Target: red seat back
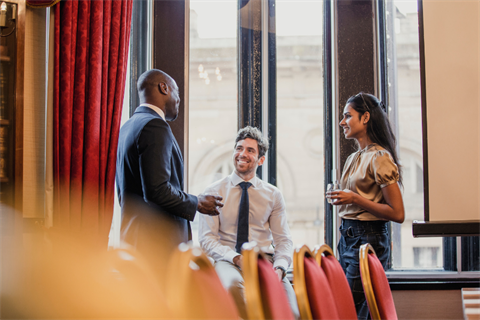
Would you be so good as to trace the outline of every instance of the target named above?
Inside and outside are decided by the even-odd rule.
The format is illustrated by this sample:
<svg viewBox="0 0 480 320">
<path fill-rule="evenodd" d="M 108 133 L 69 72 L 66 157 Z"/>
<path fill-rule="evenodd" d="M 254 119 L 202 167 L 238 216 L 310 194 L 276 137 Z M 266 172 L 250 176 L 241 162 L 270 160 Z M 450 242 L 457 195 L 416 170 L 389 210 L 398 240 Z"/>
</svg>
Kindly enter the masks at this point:
<svg viewBox="0 0 480 320">
<path fill-rule="evenodd" d="M 321 269 L 324 271 L 330 285 L 335 302 L 338 314 L 341 319 L 357 319 L 356 311 L 350 287 L 347 280 L 344 272 L 340 264 L 333 255 L 322 256 L 321 263 Z"/>
<path fill-rule="evenodd" d="M 381 319 L 390 320 L 396 320 L 398 319 L 391 291 L 385 272 L 381 263 L 375 254 L 369 252 L 368 257 L 368 262 L 369 270 L 372 286 L 380 316 Z"/>
<path fill-rule="evenodd" d="M 266 319 L 288 319 L 295 320 L 284 288 L 282 282 L 279 281 L 278 276 L 272 267 L 272 264 L 267 260 L 259 258 L 258 261 L 258 275 L 261 294 L 263 307 Z"/>
<path fill-rule="evenodd" d="M 311 311 L 312 313 L 313 319 L 340 319 L 336 306 L 333 294 L 328 281 L 323 270 L 318 265 L 314 258 L 308 257 L 304 257 L 305 280 L 307 289 L 307 293 Z"/>
<path fill-rule="evenodd" d="M 199 319 L 233 319 L 237 320 L 239 317 L 235 304 L 232 297 L 224 288 L 218 276 L 213 268 L 208 268 L 201 270 L 192 270 L 191 287 L 191 298 L 188 302 L 192 304 L 190 308 L 192 311 L 188 318 Z"/>
<path fill-rule="evenodd" d="M 238 319 L 239 317 L 233 298 L 223 286 L 212 264 L 206 255 L 199 249 L 186 244 L 180 244 L 170 259 L 168 276 L 166 285 L 167 291 L 166 298 L 167 298 L 173 314 L 171 318 L 180 319 Z"/>
</svg>

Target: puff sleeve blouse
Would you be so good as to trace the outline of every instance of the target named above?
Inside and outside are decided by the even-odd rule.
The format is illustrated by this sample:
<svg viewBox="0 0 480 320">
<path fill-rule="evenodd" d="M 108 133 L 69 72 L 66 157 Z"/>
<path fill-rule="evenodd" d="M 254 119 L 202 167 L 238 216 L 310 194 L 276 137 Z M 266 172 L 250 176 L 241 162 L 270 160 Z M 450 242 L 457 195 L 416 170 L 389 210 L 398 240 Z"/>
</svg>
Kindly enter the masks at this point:
<svg viewBox="0 0 480 320">
<path fill-rule="evenodd" d="M 371 144 L 365 148 L 352 154 L 347 158 L 341 178 L 341 190 L 348 189 L 358 194 L 367 199 L 377 203 L 386 203 L 381 189 L 391 184 L 396 183 L 399 179 L 398 167 L 394 162 L 389 152 L 377 144 Z M 347 204 L 339 206 L 339 217 L 346 219 L 352 219 L 365 221 L 378 220 L 382 220 L 369 213 L 355 204 Z"/>
</svg>

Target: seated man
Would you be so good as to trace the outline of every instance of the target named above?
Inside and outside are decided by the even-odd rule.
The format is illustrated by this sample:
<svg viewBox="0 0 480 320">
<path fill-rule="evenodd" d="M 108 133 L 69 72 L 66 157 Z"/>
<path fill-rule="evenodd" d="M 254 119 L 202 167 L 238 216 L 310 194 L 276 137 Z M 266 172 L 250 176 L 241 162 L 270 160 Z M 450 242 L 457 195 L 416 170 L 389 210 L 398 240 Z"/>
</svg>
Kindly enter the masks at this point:
<svg viewBox="0 0 480 320">
<path fill-rule="evenodd" d="M 205 192 L 223 197 L 224 205 L 219 216 L 200 216 L 199 225 L 199 241 L 204 251 L 215 260 L 215 268 L 224 286 L 233 295 L 242 318 L 246 319 L 243 279 L 241 271 L 242 265 L 241 248 L 244 242 L 254 241 L 270 256 L 273 263 L 273 267 L 284 285 L 294 314 L 297 319 L 299 314 L 294 291 L 289 281 L 285 278 L 286 271 L 292 261 L 293 246 L 287 221 L 284 199 L 280 191 L 274 186 L 258 178 L 255 174 L 258 166 L 263 164 L 268 147 L 268 142 L 257 128 L 245 127 L 238 132 L 233 156 L 234 172 L 230 175 L 210 185 Z"/>
</svg>

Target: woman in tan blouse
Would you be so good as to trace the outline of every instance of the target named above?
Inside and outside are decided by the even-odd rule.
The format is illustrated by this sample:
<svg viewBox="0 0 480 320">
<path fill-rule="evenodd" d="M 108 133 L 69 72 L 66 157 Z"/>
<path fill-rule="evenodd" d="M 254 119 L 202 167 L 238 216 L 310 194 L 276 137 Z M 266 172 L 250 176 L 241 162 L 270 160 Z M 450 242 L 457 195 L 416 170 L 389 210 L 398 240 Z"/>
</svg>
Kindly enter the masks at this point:
<svg viewBox="0 0 480 320">
<path fill-rule="evenodd" d="M 386 270 L 390 253 L 389 237 L 387 227 L 389 221 L 400 223 L 404 222 L 404 209 L 402 196 L 399 186 L 402 180 L 401 170 L 398 164 L 398 159 L 396 151 L 396 140 L 392 130 L 383 104 L 374 96 L 363 92 L 349 98 L 344 109 L 344 116 L 340 124 L 347 139 L 355 139 L 359 151 L 350 155 L 346 161 L 341 178 L 341 190 L 328 192 L 326 197 L 334 200 L 333 205 L 339 206 L 339 215 L 343 220 L 340 228 L 341 236 L 338 246 L 340 262 L 345 272 L 352 291 L 356 307 L 358 319 L 369 319 L 369 313 L 360 278 L 359 263 L 359 249 L 362 244 L 370 243 L 373 247 L 383 266 Z"/>
</svg>

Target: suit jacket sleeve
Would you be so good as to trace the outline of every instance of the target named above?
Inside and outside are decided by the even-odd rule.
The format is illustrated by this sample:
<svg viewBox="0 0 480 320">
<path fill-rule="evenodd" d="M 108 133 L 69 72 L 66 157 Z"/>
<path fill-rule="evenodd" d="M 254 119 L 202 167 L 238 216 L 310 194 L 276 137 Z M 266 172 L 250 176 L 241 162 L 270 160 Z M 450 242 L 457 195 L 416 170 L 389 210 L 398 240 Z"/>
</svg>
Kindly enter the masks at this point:
<svg viewBox="0 0 480 320">
<path fill-rule="evenodd" d="M 137 144 L 139 155 L 139 164 L 143 194 L 147 203 L 154 203 L 170 214 L 192 221 L 195 216 L 198 200 L 196 196 L 188 194 L 183 191 L 183 162 L 172 133 L 167 123 L 162 119 L 153 119 L 144 127 L 139 137 Z"/>
</svg>

